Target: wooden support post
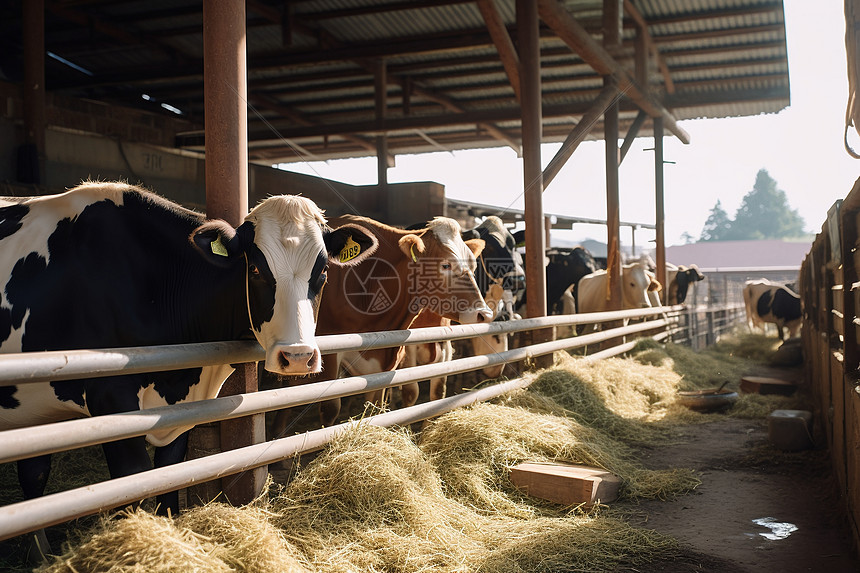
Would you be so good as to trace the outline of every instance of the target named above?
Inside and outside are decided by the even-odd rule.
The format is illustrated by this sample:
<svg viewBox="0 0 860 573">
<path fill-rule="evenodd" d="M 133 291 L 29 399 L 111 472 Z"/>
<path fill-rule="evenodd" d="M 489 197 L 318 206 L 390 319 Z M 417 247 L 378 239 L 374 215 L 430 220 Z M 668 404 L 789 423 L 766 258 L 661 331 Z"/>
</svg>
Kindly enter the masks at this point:
<svg viewBox="0 0 860 573">
<path fill-rule="evenodd" d="M 387 113 L 387 67 L 384 60 L 378 60 L 374 69 L 375 95 L 375 112 L 377 122 L 382 130 L 376 138 L 377 166 L 378 174 L 378 186 L 381 197 L 381 204 L 386 204 L 387 198 L 387 171 L 389 163 L 388 154 L 387 136 L 384 130 L 385 121 Z"/>
<path fill-rule="evenodd" d="M 22 183 L 39 184 L 44 183 L 45 133 L 46 127 L 45 104 L 45 13 L 44 0 L 23 1 L 23 26 L 24 78 L 22 94 L 25 135 L 23 145 L 19 147 L 17 179 Z"/>
<path fill-rule="evenodd" d="M 204 0 L 203 9 L 205 120 L 205 174 L 208 217 L 222 218 L 235 227 L 241 223 L 248 211 L 247 77 L 246 66 L 246 21 L 244 0 Z M 221 450 L 228 450 L 265 441 L 265 422 L 262 413 L 250 417 L 221 422 Z M 222 487 L 228 499 L 235 504 L 246 504 L 253 500 L 262 489 L 266 476 L 266 467 L 261 467 L 223 480 Z M 256 364 L 240 365 L 221 390 L 221 396 L 257 391 Z"/>
<path fill-rule="evenodd" d="M 535 3 L 530 0 L 516 0 L 516 10 L 520 57 L 519 73 L 521 90 L 523 167 L 524 174 L 526 237 L 526 278 L 529 288 L 526 312 L 530 318 L 546 316 L 546 280 L 543 262 L 546 243 L 542 198 L 543 186 L 540 145 L 542 138 L 542 111 L 539 38 L 539 20 Z M 548 340 L 552 332 L 544 329 L 532 332 L 532 341 L 536 343 Z M 548 367 L 553 359 L 549 357 L 539 357 L 536 361 L 537 367 Z"/>
<path fill-rule="evenodd" d="M 665 228 L 664 193 L 664 184 L 663 125 L 662 118 L 654 118 L 653 124 L 654 140 L 655 197 L 656 257 L 656 266 L 657 280 L 663 285 L 662 296 L 664 304 L 668 304 L 669 285 L 667 284 Z"/>
<path fill-rule="evenodd" d="M 622 163 L 626 155 L 644 123 L 648 117 L 644 111 L 640 110 L 630 127 L 620 148 L 619 163 Z"/>
<path fill-rule="evenodd" d="M 619 179 L 619 108 L 616 100 L 607 110 L 604 115 L 605 164 L 606 174 L 607 222 L 607 242 L 608 310 L 620 310 L 622 306 L 620 234 Z M 614 48 L 621 44 L 621 32 L 622 0 L 604 0 L 603 24 L 604 46 L 610 54 Z M 610 85 L 616 81 L 614 77 L 608 76 L 604 78 L 604 85 Z"/>
</svg>

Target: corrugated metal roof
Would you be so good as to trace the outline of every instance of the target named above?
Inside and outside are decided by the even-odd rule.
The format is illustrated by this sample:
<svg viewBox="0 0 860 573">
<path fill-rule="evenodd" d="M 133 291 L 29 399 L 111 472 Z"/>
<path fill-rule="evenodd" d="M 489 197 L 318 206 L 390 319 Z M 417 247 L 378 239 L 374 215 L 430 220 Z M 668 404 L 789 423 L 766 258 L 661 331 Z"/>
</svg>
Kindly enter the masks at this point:
<svg viewBox="0 0 860 573">
<path fill-rule="evenodd" d="M 520 141 L 520 107 L 476 0 L 296 0 L 247 0 L 247 30 L 249 102 L 255 111 L 249 116 L 250 157 L 260 162 L 291 161 L 299 159 L 283 140 L 294 142 L 318 158 L 350 157 L 375 154 L 374 140 L 381 127 L 375 116 L 373 61 L 385 61 L 388 77 L 386 127 L 389 149 L 393 154 L 510 145 Z M 46 3 L 46 49 L 80 68 L 75 69 L 56 60 L 47 60 L 46 81 L 48 91 L 168 114 L 159 104 L 172 105 L 203 131 L 202 5 L 198 0 L 56 0 Z M 678 119 L 728 117 L 777 112 L 789 105 L 789 82 L 782 0 L 635 0 L 632 4 L 640 12 L 659 57 L 649 75 L 648 91 Z M 541 69 L 545 142 L 562 141 L 600 91 L 604 80 L 548 26 L 541 24 Z M 0 71 L 9 81 L 21 81 L 23 65 L 21 2 L 0 0 Z M 564 0 L 561 4 L 600 43 L 602 0 Z M 632 71 L 637 26 L 632 13 L 624 14 L 622 49 L 613 56 Z M 491 0 L 516 45 L 515 0 Z M 639 110 L 631 100 L 621 100 L 621 128 L 625 131 Z M 201 149 L 200 133 L 177 138 L 178 147 Z M 589 137 L 602 138 L 602 124 L 598 123 Z M 639 135 L 649 135 L 648 123 Z"/>
</svg>

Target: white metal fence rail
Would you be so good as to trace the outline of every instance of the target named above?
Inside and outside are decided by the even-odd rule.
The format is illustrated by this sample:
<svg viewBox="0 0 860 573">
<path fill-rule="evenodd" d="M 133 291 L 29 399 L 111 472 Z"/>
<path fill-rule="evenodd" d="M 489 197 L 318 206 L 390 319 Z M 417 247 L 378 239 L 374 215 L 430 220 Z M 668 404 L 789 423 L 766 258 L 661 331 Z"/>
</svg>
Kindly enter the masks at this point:
<svg viewBox="0 0 860 573">
<path fill-rule="evenodd" d="M 492 355 L 468 357 L 442 363 L 209 400 L 0 432 L 0 463 L 146 434 L 152 430 L 230 419 L 374 390 L 536 357 L 557 351 L 577 348 L 625 336 L 660 330 L 654 337 L 664 338 L 684 329 L 680 324 L 684 306 L 551 317 L 496 323 L 318 337 L 322 354 L 470 337 L 490 333 L 504 333 L 632 319 L 648 320 L 599 332 L 532 345 Z M 321 447 L 351 423 L 275 440 L 31 500 L 0 508 L 0 540 L 209 480 L 232 475 Z M 255 342 L 224 342 L 157 347 L 0 355 L 0 385 L 123 374 L 262 360 L 263 352 Z M 370 417 L 362 422 L 381 425 L 408 424 L 526 385 L 523 380 L 513 380 L 476 391 Z M 633 343 L 623 343 L 590 356 L 596 359 L 631 350 Z"/>
</svg>

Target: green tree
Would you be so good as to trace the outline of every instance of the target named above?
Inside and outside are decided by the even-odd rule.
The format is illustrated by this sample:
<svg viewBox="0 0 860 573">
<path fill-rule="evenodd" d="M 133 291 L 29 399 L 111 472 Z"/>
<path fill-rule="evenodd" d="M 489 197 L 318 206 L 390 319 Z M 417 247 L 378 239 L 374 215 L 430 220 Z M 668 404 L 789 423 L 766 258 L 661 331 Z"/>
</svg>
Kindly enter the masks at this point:
<svg viewBox="0 0 860 573">
<path fill-rule="evenodd" d="M 733 222 L 726 211 L 722 208 L 720 200 L 718 200 L 705 223 L 699 240 L 700 242 L 725 240 L 730 234 Z"/>
<path fill-rule="evenodd" d="M 804 219 L 788 203 L 785 192 L 777 188 L 777 182 L 762 168 L 757 174 L 753 189 L 745 195 L 732 223 L 727 239 L 743 240 L 796 238 L 804 235 Z"/>
</svg>

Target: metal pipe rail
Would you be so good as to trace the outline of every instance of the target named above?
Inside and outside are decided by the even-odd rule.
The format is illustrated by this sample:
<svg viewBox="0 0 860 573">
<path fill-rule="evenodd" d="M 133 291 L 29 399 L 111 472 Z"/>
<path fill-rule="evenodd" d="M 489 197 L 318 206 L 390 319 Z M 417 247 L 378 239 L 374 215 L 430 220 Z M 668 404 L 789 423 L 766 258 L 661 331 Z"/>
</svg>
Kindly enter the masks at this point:
<svg viewBox="0 0 860 573">
<path fill-rule="evenodd" d="M 229 476 L 293 456 L 300 452 L 313 451 L 321 448 L 339 434 L 356 425 L 371 424 L 382 426 L 403 425 L 440 415 L 453 409 L 488 399 L 510 391 L 528 386 L 530 381 L 517 379 L 470 392 L 334 426 L 229 451 L 84 487 L 57 493 L 0 508 L 0 541 L 42 528 L 128 504 L 182 487 Z"/>
<path fill-rule="evenodd" d="M 387 388 L 444 375 L 451 375 L 499 364 L 528 359 L 559 350 L 573 349 L 624 336 L 667 326 L 669 322 L 664 318 L 586 335 L 562 339 L 488 355 L 473 356 L 436 364 L 419 366 L 361 376 L 357 376 L 257 392 L 90 418 L 82 418 L 38 426 L 0 431 L 0 463 L 147 434 L 152 431 L 230 419 L 285 408 L 304 405 L 324 400 Z"/>
<path fill-rule="evenodd" d="M 264 359 L 264 350 L 254 341 L 218 342 L 89 350 L 31 352 L 8 354 L 0 354 L 0 385 L 6 385 L 90 378 L 259 361 Z M 569 326 L 667 314 L 676 314 L 686 307 L 678 306 L 546 317 L 479 324 L 391 331 L 321 336 L 316 339 L 322 353 L 328 354 L 350 350 L 365 350 L 410 344 L 467 338 L 485 334 L 508 333 L 557 326 Z"/>
<path fill-rule="evenodd" d="M 542 343 L 489 356 L 468 357 L 445 363 L 197 402 L 0 432 L 0 461 L 4 462 L 148 433 L 155 430 L 238 417 L 363 392 L 524 359 L 674 325 L 683 306 L 530 319 L 511 322 L 321 337 L 317 338 L 324 353 L 340 350 L 370 348 L 470 337 L 479 334 L 517 331 L 663 315 L 663 318 L 581 336 Z M 0 508 L 0 540 L 201 482 L 242 472 L 306 451 L 318 449 L 351 423 L 233 450 L 163 468 L 14 504 Z M 206 348 L 162 347 L 155 349 L 172 353 L 167 360 L 157 360 L 148 349 L 116 349 L 49 354 L 48 361 L 62 359 L 58 369 L 46 375 L 43 364 L 33 363 L 42 370 L 27 378 L 32 382 L 40 375 L 52 380 L 91 376 L 82 366 L 94 356 L 101 365 L 100 376 L 160 370 L 170 367 L 190 367 L 208 359 L 210 366 L 247 357 L 255 361 L 263 352 L 255 343 L 206 343 Z M 405 424 L 431 417 L 527 384 L 519 380 L 371 417 L 361 423 Z M 17 360 L 35 358 L 42 352 L 11 356 Z M 143 351 L 143 359 L 133 351 Z M 0 371 L 6 366 L 0 359 Z M 623 352 L 610 348 L 612 354 Z"/>
</svg>

